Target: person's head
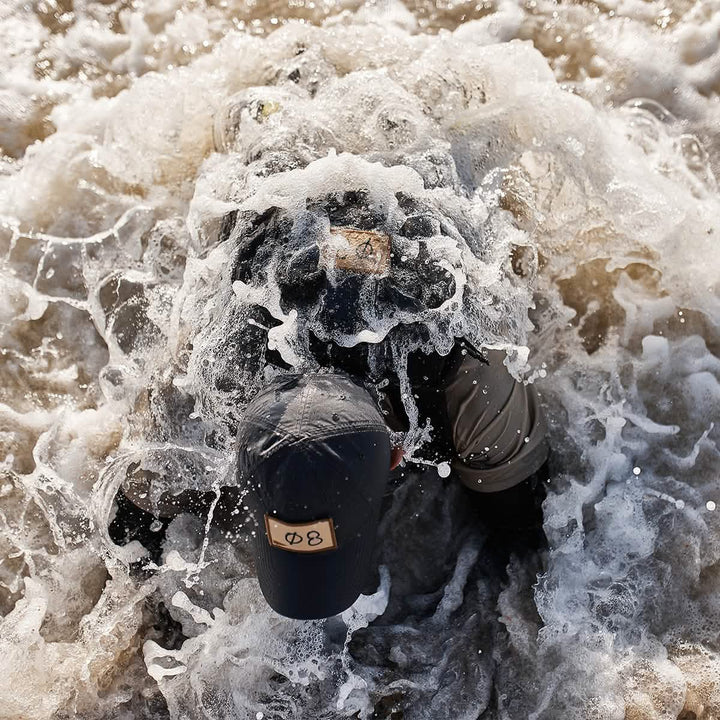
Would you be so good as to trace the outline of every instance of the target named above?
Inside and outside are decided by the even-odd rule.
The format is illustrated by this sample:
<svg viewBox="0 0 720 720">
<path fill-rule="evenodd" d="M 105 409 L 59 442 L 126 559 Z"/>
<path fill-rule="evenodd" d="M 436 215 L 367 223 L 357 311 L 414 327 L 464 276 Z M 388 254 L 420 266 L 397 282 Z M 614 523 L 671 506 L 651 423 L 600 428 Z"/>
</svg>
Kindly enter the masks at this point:
<svg viewBox="0 0 720 720">
<path fill-rule="evenodd" d="M 346 376 L 333 373 L 310 373 L 284 376 L 259 394 L 246 408 L 237 439 L 237 482 L 246 493 L 243 501 L 256 523 L 254 543 L 258 580 L 268 604 L 281 615 L 301 619 L 323 618 L 339 613 L 352 605 L 364 588 L 371 566 L 381 503 L 393 459 L 389 432 L 377 407 L 366 390 Z"/>
</svg>

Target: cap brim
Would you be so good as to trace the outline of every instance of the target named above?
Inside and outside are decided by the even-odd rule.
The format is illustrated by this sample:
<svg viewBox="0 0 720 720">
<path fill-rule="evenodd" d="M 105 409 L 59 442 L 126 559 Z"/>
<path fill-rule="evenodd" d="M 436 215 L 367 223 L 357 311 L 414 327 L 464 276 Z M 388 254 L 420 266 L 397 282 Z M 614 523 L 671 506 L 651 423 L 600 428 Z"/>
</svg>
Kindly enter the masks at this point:
<svg viewBox="0 0 720 720">
<path fill-rule="evenodd" d="M 353 604 L 361 593 L 370 571 L 376 533 L 366 531 L 347 541 L 340 547 L 322 552 L 301 554 L 271 546 L 263 536 L 257 544 L 256 569 L 261 589 L 268 603 L 275 611 L 284 616 L 304 620 L 326 618 L 342 612 Z"/>
</svg>

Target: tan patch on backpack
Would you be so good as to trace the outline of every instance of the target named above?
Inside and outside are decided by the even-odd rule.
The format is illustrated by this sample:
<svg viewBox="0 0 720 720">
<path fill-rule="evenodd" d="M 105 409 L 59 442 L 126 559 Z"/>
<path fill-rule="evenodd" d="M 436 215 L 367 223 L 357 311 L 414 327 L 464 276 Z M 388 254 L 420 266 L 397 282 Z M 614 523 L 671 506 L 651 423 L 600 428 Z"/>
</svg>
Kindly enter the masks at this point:
<svg viewBox="0 0 720 720">
<path fill-rule="evenodd" d="M 389 235 L 376 231 L 361 230 L 350 227 L 331 227 L 331 234 L 332 240 L 326 249 L 327 263 L 337 269 L 364 274 L 383 276 L 388 274 L 390 267 L 390 253 L 391 241 Z"/>
</svg>

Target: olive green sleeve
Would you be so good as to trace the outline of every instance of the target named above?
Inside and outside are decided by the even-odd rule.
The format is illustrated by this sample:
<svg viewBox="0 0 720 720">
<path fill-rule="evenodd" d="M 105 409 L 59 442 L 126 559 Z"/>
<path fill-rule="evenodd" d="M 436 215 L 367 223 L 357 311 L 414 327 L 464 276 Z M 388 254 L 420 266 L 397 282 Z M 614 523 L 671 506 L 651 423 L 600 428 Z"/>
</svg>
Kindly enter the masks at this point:
<svg viewBox="0 0 720 720">
<path fill-rule="evenodd" d="M 513 379 L 503 364 L 505 353 L 498 351 L 489 351 L 484 355 L 486 362 L 470 353 L 466 354 L 446 383 L 444 396 L 453 445 L 457 453 L 452 466 L 464 484 L 478 492 L 493 492 L 509 488 L 523 481 L 540 468 L 547 458 L 546 426 L 537 393 L 532 385 L 520 383 Z"/>
</svg>

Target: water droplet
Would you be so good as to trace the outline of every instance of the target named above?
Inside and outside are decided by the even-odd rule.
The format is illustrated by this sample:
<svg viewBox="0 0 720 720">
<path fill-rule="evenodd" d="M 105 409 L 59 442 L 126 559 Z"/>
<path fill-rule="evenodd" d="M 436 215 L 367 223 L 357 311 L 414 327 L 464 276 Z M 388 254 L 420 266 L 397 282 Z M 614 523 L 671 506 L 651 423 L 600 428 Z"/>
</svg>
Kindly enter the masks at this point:
<svg viewBox="0 0 720 720">
<path fill-rule="evenodd" d="M 443 462 L 438 465 L 437 468 L 438 475 L 442 478 L 446 478 L 450 475 L 451 469 L 449 463 Z"/>
<path fill-rule="evenodd" d="M 641 471 L 641 468 L 636 466 L 635 468 L 634 466 L 632 473 L 636 476 L 640 475 Z"/>
<path fill-rule="evenodd" d="M 715 511 L 716 507 L 716 503 L 714 501 L 710 500 L 711 501 L 707 501 L 706 506 L 707 510 L 711 511 Z"/>
</svg>

